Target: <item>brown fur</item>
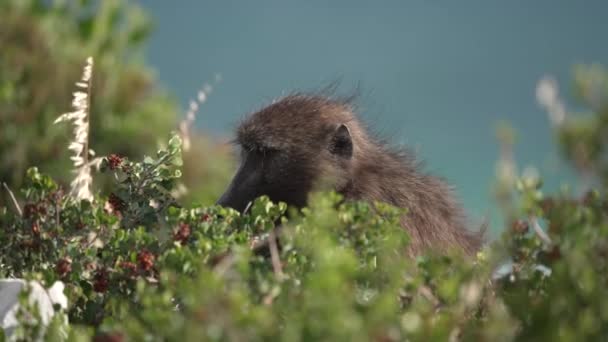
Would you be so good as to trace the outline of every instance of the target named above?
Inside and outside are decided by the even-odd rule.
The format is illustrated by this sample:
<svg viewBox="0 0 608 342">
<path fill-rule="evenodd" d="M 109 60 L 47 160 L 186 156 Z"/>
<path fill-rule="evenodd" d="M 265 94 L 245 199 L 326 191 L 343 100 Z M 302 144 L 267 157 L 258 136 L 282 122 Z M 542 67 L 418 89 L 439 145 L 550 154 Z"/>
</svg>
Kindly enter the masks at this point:
<svg viewBox="0 0 608 342">
<path fill-rule="evenodd" d="M 325 184 L 329 181 L 335 190 L 344 195 L 346 199 L 385 202 L 408 210 L 401 223 L 409 233 L 411 238 L 410 255 L 417 255 L 428 249 L 441 252 L 454 248 L 460 249 L 470 256 L 478 250 L 482 242 L 482 234 L 466 230 L 467 222 L 462 208 L 455 198 L 451 189 L 443 180 L 420 171 L 418 165 L 412 155 L 404 151 L 392 149 L 369 134 L 356 116 L 348 101 L 339 101 L 320 96 L 310 96 L 297 94 L 282 98 L 246 118 L 239 126 L 237 132 L 237 141 L 247 149 L 259 148 L 283 152 L 298 172 L 278 170 L 278 174 L 297 185 L 284 185 L 285 192 L 312 191 L 321 184 Z M 346 124 L 352 140 L 352 158 L 344 158 L 334 155 L 328 147 L 336 128 Z"/>
</svg>

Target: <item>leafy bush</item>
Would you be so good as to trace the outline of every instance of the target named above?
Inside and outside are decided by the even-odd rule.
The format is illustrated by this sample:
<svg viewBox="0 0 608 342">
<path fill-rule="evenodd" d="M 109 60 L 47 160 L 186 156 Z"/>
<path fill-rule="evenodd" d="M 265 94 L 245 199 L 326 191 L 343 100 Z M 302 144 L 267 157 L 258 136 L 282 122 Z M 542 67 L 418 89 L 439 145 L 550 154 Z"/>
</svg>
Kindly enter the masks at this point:
<svg viewBox="0 0 608 342">
<path fill-rule="evenodd" d="M 552 116 L 561 150 L 592 187 L 581 195 L 566 190 L 550 195 L 543 192 L 541 178 L 528 175 L 517 177 L 509 152 L 512 141 L 507 131 L 502 132 L 503 143 L 497 197 L 505 210 L 506 228 L 501 239 L 488 244 L 473 261 L 457 254 L 421 256 L 412 260 L 405 255 L 408 238 L 398 219 L 408 211 L 377 203 L 348 202 L 335 193 L 313 195 L 309 208 L 297 211 L 263 197 L 256 200 L 245 214 L 216 206 L 185 206 L 171 195 L 182 174 L 182 140 L 175 135 L 154 155 L 135 162 L 119 153 L 102 158 L 101 169 L 113 182 L 90 199 L 79 199 L 36 168 L 29 169 L 14 208 L 0 207 L 0 277 L 35 279 L 47 286 L 58 280 L 65 282 L 69 307 L 44 331 L 34 321 L 25 319 L 38 313 L 24 305 L 19 339 L 33 339 L 43 331 L 47 340 L 61 340 L 66 332 L 71 340 L 121 341 L 126 340 L 364 340 L 393 341 L 466 340 L 485 341 L 508 340 L 605 340 L 608 336 L 608 179 L 606 159 L 608 112 L 606 98 L 608 79 L 603 68 L 579 68 L 575 78 L 578 97 L 589 109 L 589 114 L 565 115 L 552 81 L 543 82 L 538 93 Z M 70 324 L 63 328 L 64 314 L 68 316 Z"/>
<path fill-rule="evenodd" d="M 286 205 L 259 198 L 244 215 L 218 206 L 186 208 L 177 204 L 169 192 L 180 175 L 181 141 L 176 135 L 157 155 L 136 163 L 113 154 L 102 161 L 102 171 L 112 174 L 115 184 L 107 196 L 98 195 L 92 202 L 71 198 L 52 179 L 31 168 L 23 192 L 23 217 L 4 207 L 0 213 L 0 240 L 4 241 L 0 258 L 0 277 L 34 278 L 48 285 L 59 279 L 65 282 L 70 305 L 68 333 L 72 339 L 123 340 L 318 340 L 602 340 L 608 336 L 608 198 L 594 189 L 579 198 L 564 192 L 549 196 L 542 193 L 540 178 L 520 178 L 510 190 L 511 210 L 510 225 L 500 240 L 492 243 L 472 261 L 460 255 L 428 255 L 409 260 L 404 253 L 408 238 L 398 222 L 402 211 L 380 203 L 343 202 L 338 194 L 316 194 L 309 208 L 286 215 Z M 47 338 L 52 338 L 58 329 L 48 329 Z"/>
<path fill-rule="evenodd" d="M 2 0 L 0 4 L 0 44 L 2 51 L 0 62 L 0 180 L 13 189 L 21 189 L 26 171 L 30 166 L 35 165 L 50 175 L 60 184 L 68 182 L 71 178 L 68 154 L 62 152 L 70 141 L 66 126 L 51 125 L 59 114 L 66 111 L 70 102 L 74 82 L 78 77 L 79 67 L 87 56 L 95 56 L 95 76 L 92 81 L 92 100 L 90 109 L 91 147 L 102 156 L 112 153 L 133 157 L 154 152 L 155 147 L 172 130 L 178 127 L 179 112 L 173 98 L 159 87 L 154 71 L 143 63 L 143 46 L 153 26 L 145 11 L 133 1 L 108 0 L 100 1 L 81 0 L 75 1 L 53 0 Z M 228 153 L 206 137 L 199 135 L 192 138 L 192 148 L 183 156 L 187 161 L 184 167 L 184 182 L 189 190 L 187 198 L 207 204 L 220 193 L 229 176 L 230 161 Z M 106 189 L 109 183 L 104 177 L 96 177 L 97 187 Z M 0 194 L 0 205 L 7 205 L 10 201 L 3 190 Z M 200 177 L 206 177 L 204 189 Z"/>
</svg>

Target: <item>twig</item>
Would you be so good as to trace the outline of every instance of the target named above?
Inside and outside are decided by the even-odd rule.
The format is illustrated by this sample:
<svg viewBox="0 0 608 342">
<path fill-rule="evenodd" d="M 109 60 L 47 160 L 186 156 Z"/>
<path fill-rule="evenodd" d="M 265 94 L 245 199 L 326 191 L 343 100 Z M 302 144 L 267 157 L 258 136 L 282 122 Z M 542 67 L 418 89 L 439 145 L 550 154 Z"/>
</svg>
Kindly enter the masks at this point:
<svg viewBox="0 0 608 342">
<path fill-rule="evenodd" d="M 435 308 L 436 309 L 437 309 L 441 306 L 441 302 L 434 295 L 432 291 L 428 286 L 423 285 L 418 289 L 418 293 L 431 302 Z"/>
<path fill-rule="evenodd" d="M 263 248 L 268 247 L 271 252 L 271 256 L 275 273 L 280 274 L 278 277 L 283 277 L 282 269 L 278 255 L 278 247 L 276 241 L 277 236 L 281 233 L 283 227 L 279 226 L 274 229 L 269 235 L 261 239 L 253 239 L 250 244 L 250 248 L 253 252 L 257 252 Z M 236 259 L 233 251 L 230 251 L 220 256 L 219 260 L 213 269 L 219 275 L 223 275 L 236 261 Z M 275 257 L 278 263 L 278 269 L 280 273 L 276 272 Z"/>
<path fill-rule="evenodd" d="M 2 183 L 2 184 L 5 189 L 8 193 L 20 217 L 24 216 L 21 208 L 13 193 L 5 182 Z"/>
<path fill-rule="evenodd" d="M 251 201 L 249 201 L 247 205 L 243 211 L 242 215 L 245 215 L 251 207 L 253 202 Z"/>
<path fill-rule="evenodd" d="M 250 247 L 252 251 L 257 251 L 269 245 L 269 236 L 266 237 L 261 239 L 254 239 L 250 245 Z M 282 226 L 278 226 L 280 227 L 276 227 L 273 231 L 274 232 L 275 238 L 281 235 L 282 231 Z"/>
<path fill-rule="evenodd" d="M 268 238 L 269 248 L 271 255 L 271 259 L 273 267 L 274 272 L 277 280 L 282 280 L 284 276 L 282 269 L 281 262 L 277 245 L 276 238 L 276 234 L 274 229 L 269 232 Z"/>
<path fill-rule="evenodd" d="M 547 244 L 552 244 L 552 242 L 550 238 L 546 233 L 540 226 L 536 217 L 533 217 L 529 220 L 531 220 L 534 230 L 536 234 L 541 240 Z"/>
</svg>

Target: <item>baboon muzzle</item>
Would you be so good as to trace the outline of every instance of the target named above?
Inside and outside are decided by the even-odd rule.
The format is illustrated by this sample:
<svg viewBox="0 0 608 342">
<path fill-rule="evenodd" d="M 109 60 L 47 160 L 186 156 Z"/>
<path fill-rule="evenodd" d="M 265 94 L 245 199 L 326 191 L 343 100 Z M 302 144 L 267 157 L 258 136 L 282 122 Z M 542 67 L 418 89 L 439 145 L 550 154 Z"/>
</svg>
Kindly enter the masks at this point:
<svg viewBox="0 0 608 342">
<path fill-rule="evenodd" d="M 245 209 L 250 201 L 261 195 L 260 191 L 260 181 L 262 177 L 261 171 L 254 158 L 246 158 L 242 163 L 227 189 L 215 204 L 225 207 L 230 207 L 242 213 Z"/>
</svg>

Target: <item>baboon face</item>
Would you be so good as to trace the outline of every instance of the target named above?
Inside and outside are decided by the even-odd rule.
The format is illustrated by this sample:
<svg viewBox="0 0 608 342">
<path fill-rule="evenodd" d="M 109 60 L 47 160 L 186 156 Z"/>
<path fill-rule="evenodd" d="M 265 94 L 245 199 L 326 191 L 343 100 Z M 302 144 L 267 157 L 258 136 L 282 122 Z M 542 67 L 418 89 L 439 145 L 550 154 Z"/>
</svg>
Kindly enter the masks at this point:
<svg viewBox="0 0 608 342">
<path fill-rule="evenodd" d="M 353 147 L 348 127 L 344 124 L 321 121 L 315 112 L 303 112 L 301 108 L 293 107 L 298 103 L 293 103 L 289 106 L 281 106 L 278 102 L 254 114 L 240 125 L 235 142 L 240 150 L 240 165 L 228 188 L 216 204 L 242 211 L 257 197 L 266 195 L 274 202 L 284 202 L 291 206 L 302 207 L 306 205 L 307 198 L 324 169 L 341 167 L 352 157 Z"/>
</svg>

